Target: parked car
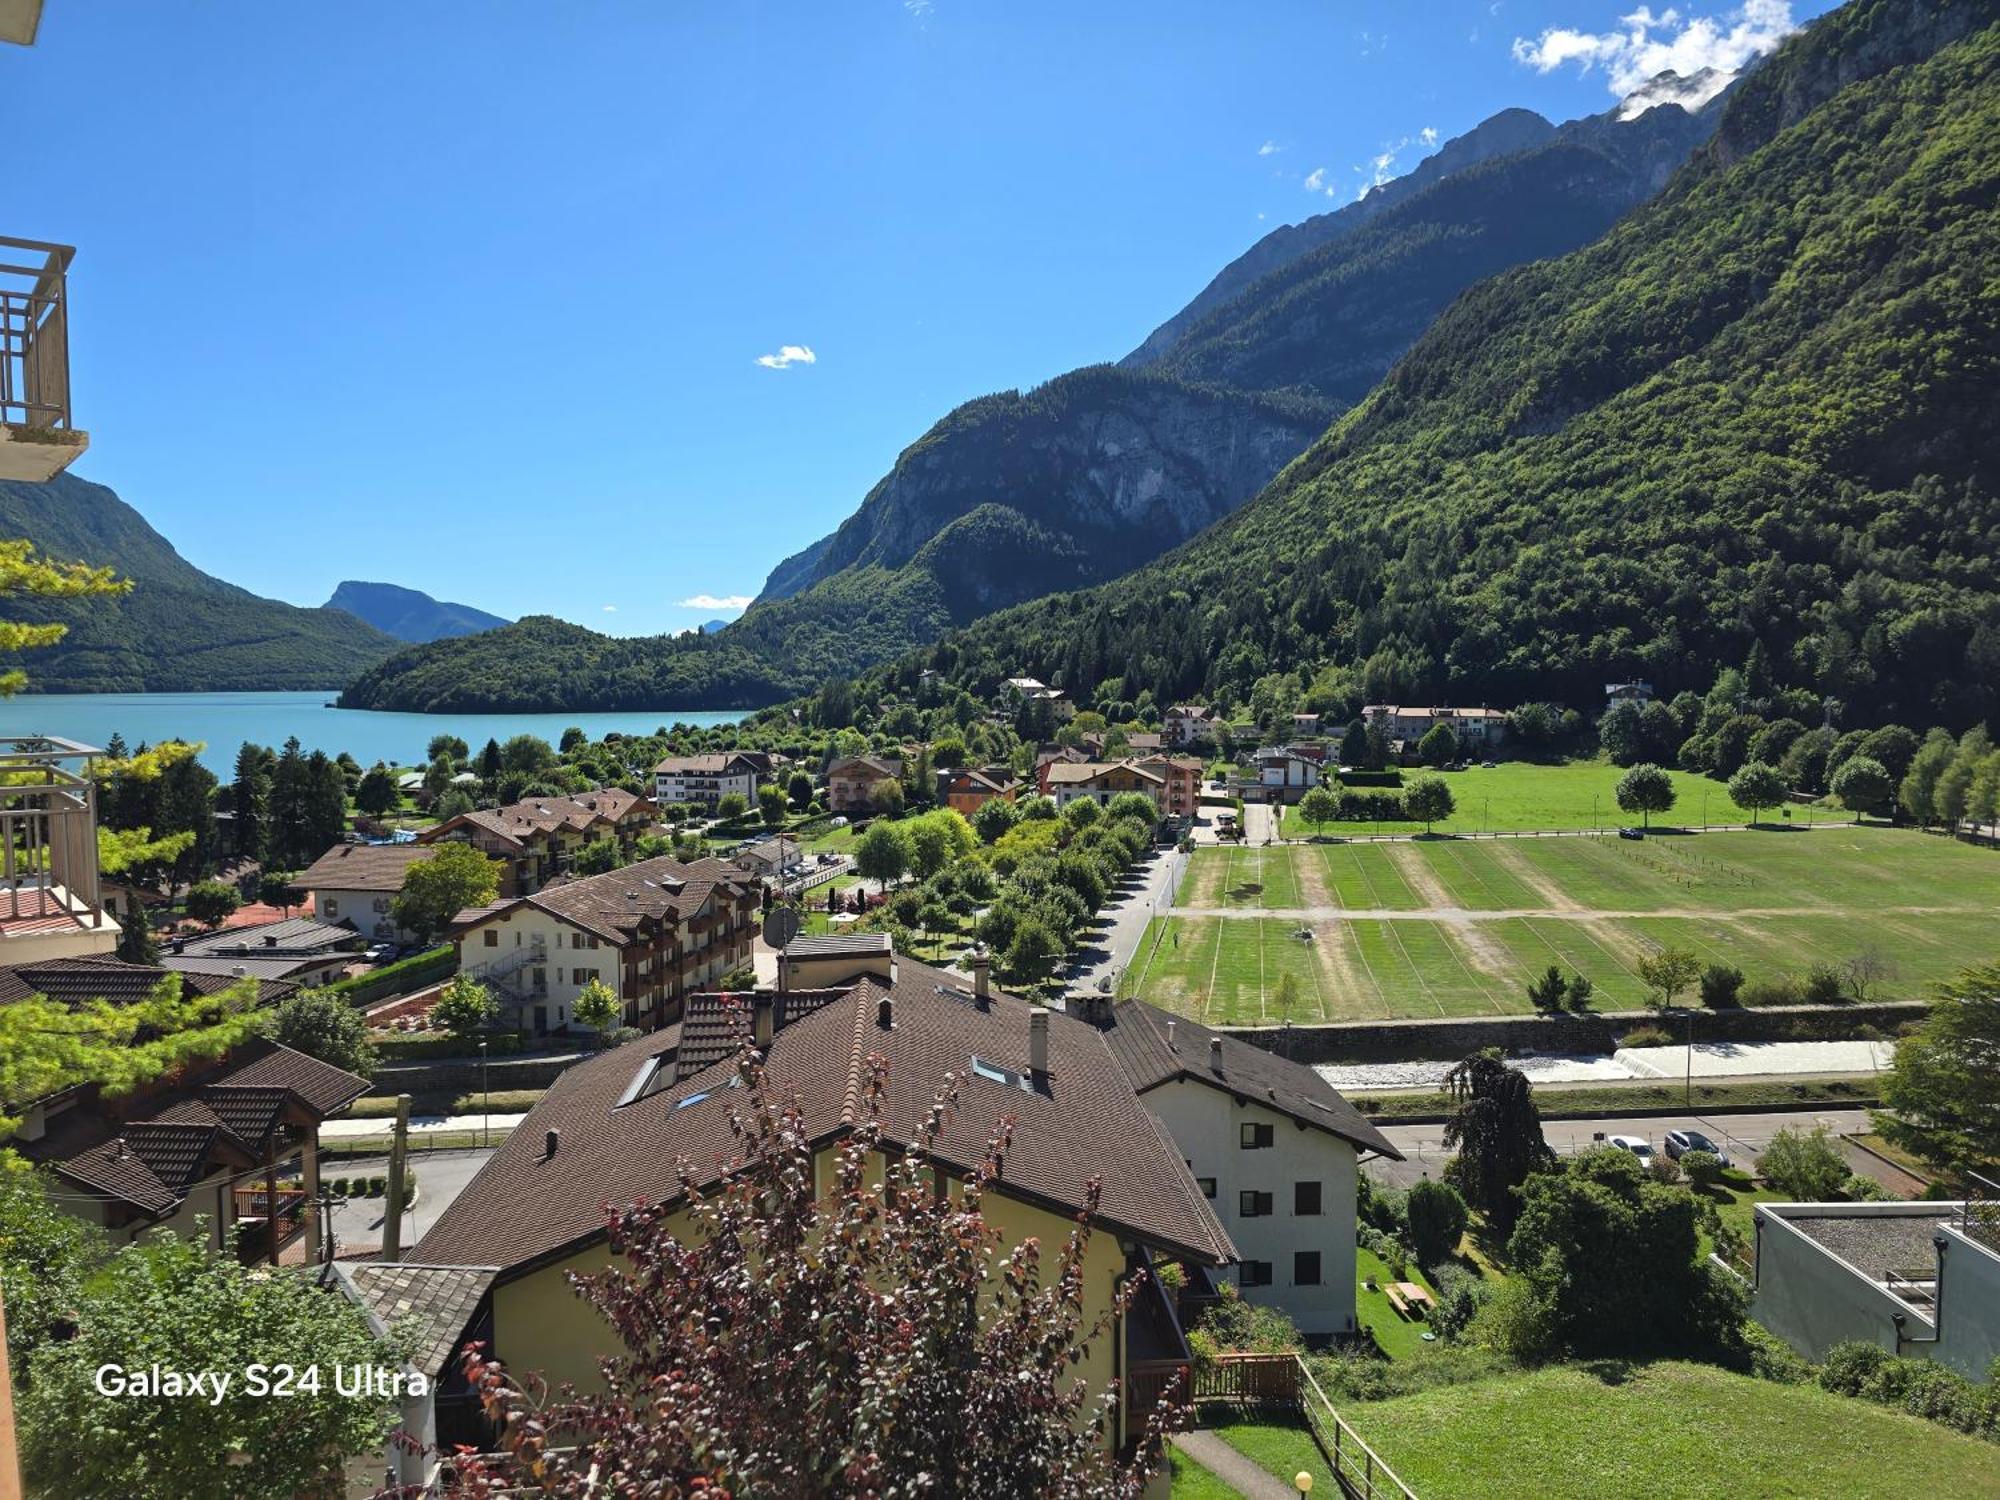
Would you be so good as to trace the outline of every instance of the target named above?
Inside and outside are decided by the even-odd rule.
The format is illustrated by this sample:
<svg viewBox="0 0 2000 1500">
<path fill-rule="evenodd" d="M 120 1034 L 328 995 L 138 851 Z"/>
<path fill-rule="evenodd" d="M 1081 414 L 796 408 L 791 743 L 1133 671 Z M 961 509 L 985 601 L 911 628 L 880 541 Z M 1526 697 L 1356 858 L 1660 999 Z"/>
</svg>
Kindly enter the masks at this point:
<svg viewBox="0 0 2000 1500">
<path fill-rule="evenodd" d="M 362 956 L 368 963 L 379 964 L 392 960 L 396 956 L 397 948 L 394 943 L 377 943 L 367 948 Z"/>
<path fill-rule="evenodd" d="M 1481 769 L 1493 769 L 1497 768 L 1497 762 L 1490 760 L 1481 761 Z"/>
<path fill-rule="evenodd" d="M 1647 1140 L 1638 1137 L 1622 1135 L 1610 1135 L 1605 1139 L 1608 1145 L 1631 1152 L 1645 1165 L 1650 1165 L 1653 1159 L 1653 1148 Z"/>
<path fill-rule="evenodd" d="M 1645 836 L 1644 829 L 1626 826 L 1618 829 L 1618 836 L 1622 839 L 1643 840 Z"/>
<path fill-rule="evenodd" d="M 1731 1165 L 1730 1159 L 1721 1148 L 1698 1130 L 1674 1130 L 1667 1133 L 1664 1139 L 1664 1148 L 1668 1157 L 1677 1161 L 1687 1152 L 1705 1152 L 1715 1155 L 1725 1169 Z"/>
</svg>

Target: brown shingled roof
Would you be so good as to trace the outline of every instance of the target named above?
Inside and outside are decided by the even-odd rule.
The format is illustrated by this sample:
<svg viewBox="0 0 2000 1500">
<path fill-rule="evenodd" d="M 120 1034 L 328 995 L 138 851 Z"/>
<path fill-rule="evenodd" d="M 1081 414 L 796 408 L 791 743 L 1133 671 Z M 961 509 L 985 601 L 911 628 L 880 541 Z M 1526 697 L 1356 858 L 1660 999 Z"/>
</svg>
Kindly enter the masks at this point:
<svg viewBox="0 0 2000 1500">
<path fill-rule="evenodd" d="M 205 996 L 215 994 L 238 982 L 235 975 L 170 970 L 161 966 L 133 965 L 109 956 L 77 956 L 21 965 L 0 970 L 0 1005 L 38 994 L 59 1003 L 74 1006 L 101 999 L 117 1005 L 144 1001 L 161 981 L 179 972 L 185 994 Z M 296 993 L 300 985 L 288 980 L 258 979 L 258 1005 L 274 1005 Z"/>
<path fill-rule="evenodd" d="M 460 913 L 456 923 L 461 929 L 523 905 L 533 906 L 616 943 L 624 943 L 646 918 L 677 921 L 699 914 L 714 894 L 726 901 L 739 901 L 758 890 L 754 878 L 711 857 L 687 863 L 663 856 L 589 878 L 575 878 L 546 887 L 535 894 Z"/>
<path fill-rule="evenodd" d="M 995 1190 L 1071 1214 L 1083 1207 L 1088 1180 L 1101 1179 L 1100 1227 L 1210 1265 L 1234 1261 L 1237 1250 L 1188 1175 L 1183 1159 L 1144 1109 L 1097 1028 L 1060 1012 L 1049 1017 L 1050 1070 L 1046 1084 L 1029 1089 L 981 1075 L 973 1060 L 1018 1076 L 1028 1071 L 1029 1006 L 1002 994 L 983 1004 L 940 970 L 900 959 L 894 985 L 864 977 L 844 996 L 778 1031 L 765 1061 L 774 1091 L 797 1095 L 810 1139 L 829 1141 L 857 1123 L 870 1054 L 883 1056 L 888 1074 L 882 1126 L 885 1139 L 907 1145 L 920 1142 L 923 1123 L 948 1074 L 958 1080 L 959 1098 L 936 1148 L 941 1164 L 960 1173 L 977 1167 L 999 1119 L 1012 1115 L 1016 1128 Z M 699 1180 L 714 1181 L 740 1162 L 740 1145 L 729 1124 L 746 1102 L 732 1084 L 735 1062 L 727 1059 L 662 1089 L 644 1087 L 657 1067 L 671 1066 L 680 1037 L 656 1033 L 569 1069 L 415 1248 L 427 1262 L 494 1261 L 513 1268 L 576 1248 L 602 1235 L 606 1206 L 676 1194 L 674 1160 L 688 1159 Z M 890 1000 L 892 1025 L 878 1025 L 878 1001 Z M 547 1156 L 543 1140 L 550 1129 L 560 1132 L 557 1153 Z"/>
<path fill-rule="evenodd" d="M 371 845 L 342 843 L 330 849 L 296 877 L 293 884 L 308 891 L 321 889 L 399 892 L 410 867 L 435 857 L 435 847 L 411 843 Z"/>
<path fill-rule="evenodd" d="M 378 1333 L 401 1336 L 410 1341 L 409 1363 L 435 1381 L 452 1374 L 452 1361 L 486 1292 L 496 1278 L 498 1267 L 369 1262 L 344 1264 L 334 1261 L 321 1269 L 321 1284 L 341 1291 L 368 1313 Z"/>
<path fill-rule="evenodd" d="M 1341 1137 L 1360 1148 L 1402 1161 L 1403 1154 L 1310 1066 L 1283 1058 L 1241 1039 L 1137 1000 L 1117 1004 L 1104 1034 L 1111 1049 L 1139 1094 L 1176 1079 L 1192 1079 L 1244 1099 L 1252 1099 L 1301 1123 Z M 1212 1038 L 1221 1041 L 1221 1067 L 1213 1065 Z M 1166 1033 L 1169 1021 L 1175 1029 L 1171 1046 Z"/>
</svg>

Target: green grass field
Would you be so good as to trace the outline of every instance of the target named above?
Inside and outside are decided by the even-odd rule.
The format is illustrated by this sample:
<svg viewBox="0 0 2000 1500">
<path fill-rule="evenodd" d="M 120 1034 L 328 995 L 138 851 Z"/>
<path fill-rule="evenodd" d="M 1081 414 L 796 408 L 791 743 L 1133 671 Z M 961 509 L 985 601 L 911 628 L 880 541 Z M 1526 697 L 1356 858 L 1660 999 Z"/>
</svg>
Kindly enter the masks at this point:
<svg viewBox="0 0 2000 1500">
<path fill-rule="evenodd" d="M 1907 1500 L 1913 1496 L 1950 1496 L 1963 1500 L 2000 1496 L 2000 1448 L 1905 1414 L 1810 1387 L 1786 1386 L 1701 1365 L 1665 1361 L 1648 1366 L 1558 1367 L 1342 1409 L 1350 1424 L 1417 1494 L 1467 1500 L 1603 1500 L 1616 1495 L 1662 1500 L 1704 1500 L 1716 1496 L 1794 1497 L 1798 1500 Z"/>
<path fill-rule="evenodd" d="M 1625 771 L 1606 762 L 1573 762 L 1554 765 L 1502 761 L 1493 768 L 1441 773 L 1452 791 L 1457 806 L 1453 817 L 1435 826 L 1435 832 L 1460 832 L 1610 828 L 1642 820 L 1618 810 L 1614 789 Z M 1672 811 L 1654 816 L 1653 824 L 1699 826 L 1704 823 L 1744 823 L 1750 816 L 1730 800 L 1722 784 L 1693 772 L 1670 771 L 1679 796 Z M 1286 837 L 1304 837 L 1313 833 L 1357 835 L 1423 831 L 1421 823 L 1338 824 L 1315 830 L 1307 827 L 1294 807 L 1285 809 L 1283 831 Z M 1793 807 L 1791 820 L 1823 822 L 1848 816 L 1821 808 Z M 1765 809 L 1763 818 L 1780 821 L 1779 814 Z M 1405 769 L 1404 780 L 1427 772 Z"/>
<path fill-rule="evenodd" d="M 1839 962 L 1866 947 L 1878 948 L 1896 967 L 1883 992 L 1903 996 L 2000 950 L 1991 914 L 2000 904 L 2000 859 L 1994 852 L 1913 831 L 1841 824 L 1809 832 L 1774 829 L 1655 836 L 1642 841 L 1589 837 L 1341 843 L 1196 850 L 1170 916 L 1153 921 L 1123 976 L 1120 990 L 1200 1018 L 1234 1024 L 1528 1012 L 1525 985 L 1551 964 L 1591 979 L 1599 1009 L 1637 1009 L 1647 995 L 1636 969 L 1644 955 L 1665 947 L 1686 948 L 1705 962 L 1732 963 L 1752 980 L 1802 974 L 1813 962 Z"/>
<path fill-rule="evenodd" d="M 1395 1279 L 1380 1258 L 1366 1248 L 1357 1251 L 1356 1312 L 1358 1322 L 1373 1334 L 1383 1353 L 1391 1359 L 1407 1358 L 1424 1347 L 1423 1335 L 1428 1325 L 1414 1316 L 1399 1314 L 1389 1301 L 1384 1288 Z M 1435 1286 L 1417 1265 L 1410 1264 L 1404 1279 L 1420 1284 L 1435 1295 Z M 1365 1283 L 1369 1277 L 1374 1278 L 1377 1290 L 1369 1291 Z"/>
</svg>

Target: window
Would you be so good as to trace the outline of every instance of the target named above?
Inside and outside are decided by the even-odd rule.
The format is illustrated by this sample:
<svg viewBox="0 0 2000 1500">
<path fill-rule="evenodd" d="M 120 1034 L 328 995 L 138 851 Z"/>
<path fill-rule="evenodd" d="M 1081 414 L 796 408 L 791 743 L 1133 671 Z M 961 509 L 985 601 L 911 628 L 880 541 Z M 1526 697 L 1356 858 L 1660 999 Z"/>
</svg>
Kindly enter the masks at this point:
<svg viewBox="0 0 2000 1500">
<path fill-rule="evenodd" d="M 1242 1190 L 1239 1194 L 1239 1215 L 1246 1218 L 1268 1216 L 1273 1213 L 1273 1197 L 1272 1193 L 1250 1190 Z"/>
<path fill-rule="evenodd" d="M 489 927 L 483 933 L 484 946 L 493 947 L 498 946 L 498 939 L 499 935 L 497 930 Z"/>
<path fill-rule="evenodd" d="M 1269 1261 L 1245 1260 L 1238 1265 L 1239 1286 L 1247 1288 L 1269 1286 L 1272 1282 L 1272 1267 Z"/>
<path fill-rule="evenodd" d="M 1294 1254 L 1293 1284 L 1300 1286 L 1315 1286 L 1321 1283 L 1320 1251 L 1301 1251 Z"/>
<path fill-rule="evenodd" d="M 597 977 L 594 970 L 579 967 L 572 970 L 572 983 L 578 986 L 582 986 Z"/>
<path fill-rule="evenodd" d="M 1300 1216 L 1319 1216 L 1322 1212 L 1322 1184 L 1318 1181 L 1301 1181 L 1294 1184 L 1294 1214 Z"/>
<path fill-rule="evenodd" d="M 339 914 L 337 899 L 331 896 L 327 896 L 320 902 L 320 914 L 329 919 L 337 918 Z"/>
<path fill-rule="evenodd" d="M 385 897 L 374 898 L 372 905 L 373 911 L 379 914 L 388 912 L 391 905 L 390 899 Z"/>
<path fill-rule="evenodd" d="M 1213 1177 L 1197 1177 L 1197 1183 L 1205 1199 L 1214 1200 L 1217 1196 L 1217 1180 Z"/>
<path fill-rule="evenodd" d="M 1266 1149 L 1272 1147 L 1274 1142 L 1274 1127 L 1268 1123 L 1243 1122 L 1240 1128 L 1240 1143 L 1242 1149 Z"/>
</svg>

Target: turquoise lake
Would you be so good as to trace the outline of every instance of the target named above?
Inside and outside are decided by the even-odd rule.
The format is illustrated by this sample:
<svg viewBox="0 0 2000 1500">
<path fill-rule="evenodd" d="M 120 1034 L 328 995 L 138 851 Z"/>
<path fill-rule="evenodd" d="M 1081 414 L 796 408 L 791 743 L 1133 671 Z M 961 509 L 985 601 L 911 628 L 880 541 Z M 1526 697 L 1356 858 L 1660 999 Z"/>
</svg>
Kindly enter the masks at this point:
<svg viewBox="0 0 2000 1500">
<path fill-rule="evenodd" d="M 555 744 L 566 727 L 577 726 L 594 740 L 608 732 L 647 733 L 678 723 L 707 727 L 737 720 L 745 711 L 641 710 L 585 714 L 561 713 L 425 714 L 336 709 L 327 706 L 334 693 L 314 692 L 31 694 L 0 701 L 0 734 L 49 734 L 101 747 L 116 732 L 131 746 L 171 738 L 204 742 L 201 760 L 221 778 L 230 776 L 239 745 L 246 740 L 278 748 L 295 735 L 306 751 L 347 752 L 365 767 L 379 761 L 418 766 L 431 737 L 445 732 L 461 736 L 475 752 L 489 739 L 531 732 Z"/>
</svg>

